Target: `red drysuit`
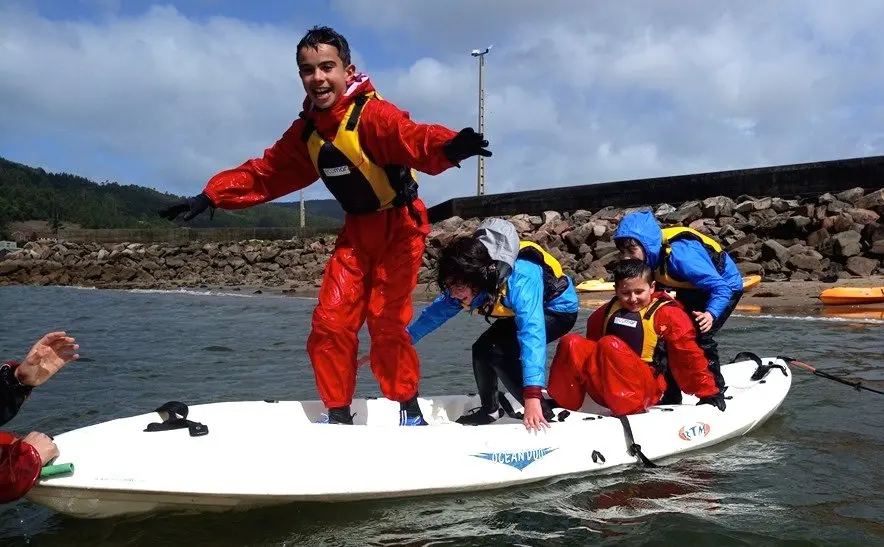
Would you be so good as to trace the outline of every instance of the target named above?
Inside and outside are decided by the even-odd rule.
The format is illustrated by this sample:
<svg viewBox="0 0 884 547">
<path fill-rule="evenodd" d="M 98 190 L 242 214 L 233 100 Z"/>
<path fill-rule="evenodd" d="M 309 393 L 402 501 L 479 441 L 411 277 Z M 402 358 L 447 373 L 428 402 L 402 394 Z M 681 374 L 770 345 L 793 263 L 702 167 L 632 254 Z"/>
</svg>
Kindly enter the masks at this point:
<svg viewBox="0 0 884 547">
<path fill-rule="evenodd" d="M 10 433 L 0 431 L 0 503 L 13 501 L 26 494 L 37 481 L 42 465 L 42 459 L 35 447 Z M 22 386 L 13 374 L 19 363 L 10 361 L 0 365 L 0 427 L 15 416 L 31 392 L 31 388 Z"/>
<path fill-rule="evenodd" d="M 595 401 L 611 410 L 614 415 L 625 415 L 637 413 L 659 402 L 666 388 L 666 382 L 662 373 L 655 373 L 651 359 L 643 360 L 639 353 L 643 350 L 632 347 L 620 337 L 604 332 L 612 327 L 613 316 L 606 320 L 608 305 L 597 310 L 588 318 L 586 338 L 574 333 L 567 335 L 560 340 L 550 370 L 548 393 L 563 408 L 579 410 L 587 393 Z M 682 307 L 664 292 L 657 292 L 652 295 L 650 308 L 657 299 L 665 299 L 671 302 L 657 308 L 646 325 L 658 337 L 664 341 L 669 368 L 682 391 L 701 397 L 713 396 L 719 392 L 702 351 L 696 343 L 696 331 L 690 319 Z"/>
<path fill-rule="evenodd" d="M 358 332 L 366 318 L 372 342 L 371 365 L 384 397 L 396 401 L 405 402 L 417 393 L 419 377 L 419 359 L 405 330 L 412 317 L 412 298 L 429 228 L 426 209 L 421 199 L 414 199 L 410 209 L 403 206 L 347 215 L 332 256 L 326 267 L 307 345 L 320 397 L 328 408 L 350 405 L 355 389 Z M 216 207 L 231 209 L 243 208 L 266 202 L 308 186 L 320 177 L 311 157 L 304 129 L 311 121 L 320 137 L 332 143 L 344 119 L 357 97 L 375 91 L 367 77 L 359 75 L 333 107 L 326 111 L 315 110 L 307 98 L 301 116 L 264 155 L 212 177 L 204 191 Z M 379 98 L 372 98 L 361 106 L 358 125 L 358 141 L 369 160 L 380 167 L 405 166 L 434 176 L 453 166 L 443 152 L 443 145 L 457 134 L 444 126 L 413 123 L 406 112 Z M 334 191 L 342 205 L 360 201 L 365 189 L 336 186 Z M 343 169 L 349 177 L 350 171 L 344 166 L 324 170 L 326 176 L 336 177 Z"/>
<path fill-rule="evenodd" d="M 17 500 L 27 493 L 37 481 L 41 470 L 42 462 L 41 458 L 35 447 L 10 433 L 0 431 L 0 503 L 4 503 Z"/>
</svg>

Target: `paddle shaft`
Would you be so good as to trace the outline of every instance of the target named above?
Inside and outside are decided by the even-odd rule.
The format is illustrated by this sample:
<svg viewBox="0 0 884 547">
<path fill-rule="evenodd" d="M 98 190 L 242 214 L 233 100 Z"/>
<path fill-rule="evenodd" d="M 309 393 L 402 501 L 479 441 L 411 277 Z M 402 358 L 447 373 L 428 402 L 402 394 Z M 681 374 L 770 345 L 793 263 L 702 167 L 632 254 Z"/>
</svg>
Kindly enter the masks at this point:
<svg viewBox="0 0 884 547">
<path fill-rule="evenodd" d="M 864 385 L 860 382 L 847 380 L 818 370 L 812 366 L 792 358 L 784 357 L 780 358 L 792 365 L 800 367 L 810 371 L 815 375 L 828 379 L 853 387 L 858 390 L 865 390 L 884 395 L 884 391 L 878 390 Z"/>
</svg>

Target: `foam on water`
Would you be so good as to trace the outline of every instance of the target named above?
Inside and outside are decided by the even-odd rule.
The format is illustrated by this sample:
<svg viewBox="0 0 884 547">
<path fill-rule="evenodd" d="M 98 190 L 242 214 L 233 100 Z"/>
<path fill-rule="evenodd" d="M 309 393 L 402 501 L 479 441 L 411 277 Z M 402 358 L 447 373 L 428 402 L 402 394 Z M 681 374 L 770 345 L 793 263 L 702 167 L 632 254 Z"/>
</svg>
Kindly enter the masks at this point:
<svg viewBox="0 0 884 547">
<path fill-rule="evenodd" d="M 823 322 L 850 323 L 879 324 L 884 324 L 884 319 L 868 318 L 835 317 L 829 316 L 790 315 L 786 314 L 775 314 L 753 313 L 748 314 L 740 313 L 734 313 L 731 317 L 781 320 Z"/>
<path fill-rule="evenodd" d="M 244 294 L 236 292 L 230 292 L 206 290 L 199 290 L 181 288 L 177 289 L 122 289 L 124 292 L 150 294 L 179 294 L 197 296 L 227 296 L 248 298 L 256 296 L 264 296 L 263 294 L 259 295 L 251 294 Z"/>
</svg>

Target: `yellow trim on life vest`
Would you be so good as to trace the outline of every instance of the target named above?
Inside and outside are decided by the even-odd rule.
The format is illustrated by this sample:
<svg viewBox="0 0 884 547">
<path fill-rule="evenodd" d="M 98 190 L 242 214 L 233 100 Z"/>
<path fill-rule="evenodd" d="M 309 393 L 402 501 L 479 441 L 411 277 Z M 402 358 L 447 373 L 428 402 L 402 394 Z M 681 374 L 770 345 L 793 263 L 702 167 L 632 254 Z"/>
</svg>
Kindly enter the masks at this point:
<svg viewBox="0 0 884 547">
<path fill-rule="evenodd" d="M 334 140 L 329 143 L 342 153 L 360 172 L 370 185 L 380 204 L 379 210 L 391 208 L 397 193 L 391 184 L 384 168 L 372 162 L 365 154 L 359 139 L 359 128 L 361 117 L 357 118 L 356 125 L 351 131 L 346 128 L 356 106 L 355 100 L 349 106 L 338 127 Z M 311 161 L 318 173 L 322 175 L 318 159 L 322 147 L 326 142 L 314 128 L 306 144 Z M 373 98 L 382 99 L 377 92 L 368 92 L 365 99 L 366 103 Z M 416 172 L 412 167 L 411 174 L 415 181 L 419 180 Z"/>
<path fill-rule="evenodd" d="M 528 248 L 534 249 L 540 253 L 544 262 L 552 271 L 556 278 L 561 278 L 564 274 L 562 267 L 558 260 L 536 243 L 529 241 L 520 241 L 520 252 Z"/>
<path fill-rule="evenodd" d="M 522 252 L 528 249 L 535 251 L 540 254 L 545 265 L 548 266 L 557 279 L 562 277 L 564 273 L 559 261 L 540 246 L 534 242 L 522 240 L 519 244 L 519 257 L 523 256 Z M 503 304 L 508 289 L 508 285 L 505 280 L 498 291 L 490 316 L 498 318 L 503 317 L 512 317 L 515 315 L 514 311 Z"/>
<path fill-rule="evenodd" d="M 654 317 L 661 307 L 673 302 L 667 299 L 658 297 L 659 298 L 652 298 L 647 306 L 638 311 L 643 330 L 641 359 L 649 364 L 653 362 L 654 354 L 659 338 L 654 327 Z M 616 296 L 604 320 L 603 335 L 607 333 L 608 329 L 609 323 L 614 313 L 623 308 L 620 304 Z"/>
<path fill-rule="evenodd" d="M 676 241 L 682 239 L 698 239 L 705 245 L 719 253 L 724 251 L 720 243 L 706 235 L 696 230 L 687 227 L 677 226 L 662 229 L 663 237 L 662 249 L 659 264 L 654 273 L 655 280 L 671 288 L 694 289 L 695 285 L 687 281 L 677 280 L 668 275 L 665 266 L 667 260 L 671 254 L 671 244 Z"/>
</svg>

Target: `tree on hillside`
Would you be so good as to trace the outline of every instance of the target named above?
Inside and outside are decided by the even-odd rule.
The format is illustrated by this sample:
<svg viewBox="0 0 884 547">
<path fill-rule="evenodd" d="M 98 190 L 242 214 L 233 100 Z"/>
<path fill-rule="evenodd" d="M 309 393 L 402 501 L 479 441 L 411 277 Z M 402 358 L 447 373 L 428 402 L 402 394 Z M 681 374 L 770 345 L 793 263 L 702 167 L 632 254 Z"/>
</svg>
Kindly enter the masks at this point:
<svg viewBox="0 0 884 547">
<path fill-rule="evenodd" d="M 208 215 L 202 215 L 188 222 L 178 221 L 171 223 L 156 214 L 159 209 L 183 198 L 140 186 L 106 181 L 100 184 L 69 173 L 48 173 L 42 169 L 16 163 L 0 158 L 0 231 L 11 222 L 39 220 L 50 222 L 55 232 L 60 229 L 62 221 L 93 229 L 112 228 L 170 228 L 184 226 L 196 228 L 215 227 L 299 227 L 299 211 L 271 203 L 236 211 L 218 210 L 211 221 Z M 310 229 L 336 231 L 342 224 L 342 219 L 311 215 L 309 225 Z"/>
</svg>

